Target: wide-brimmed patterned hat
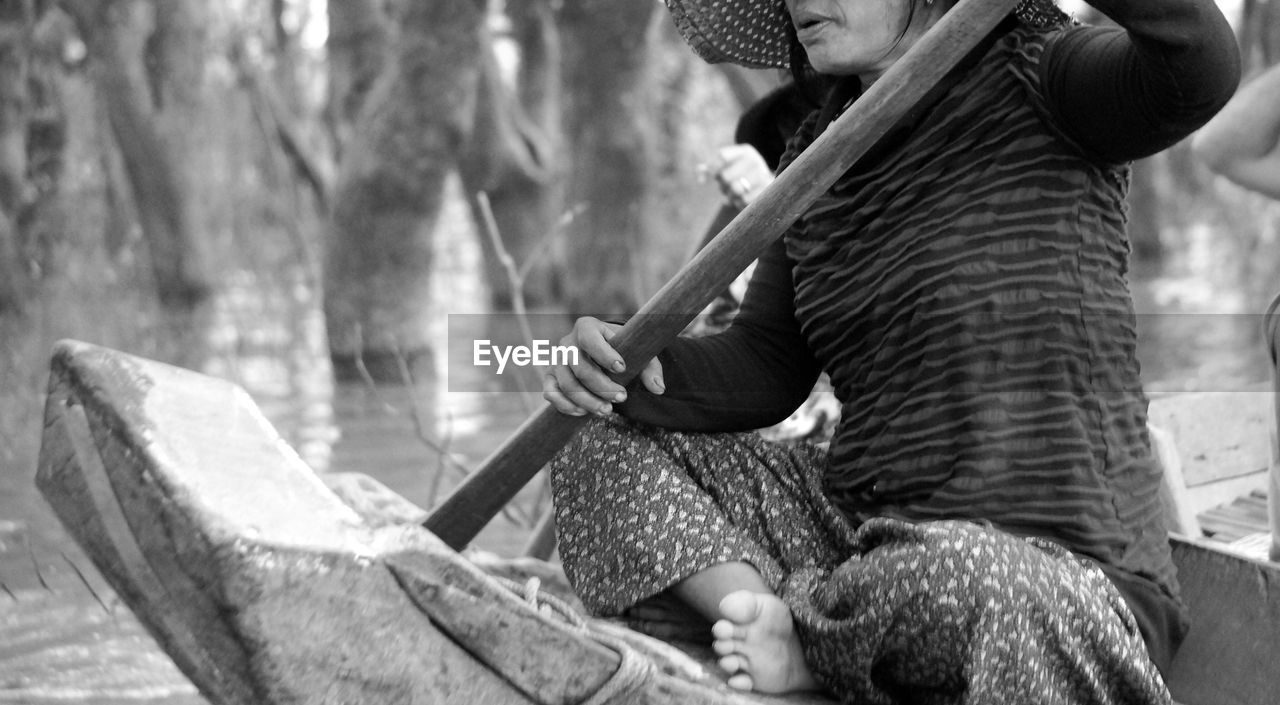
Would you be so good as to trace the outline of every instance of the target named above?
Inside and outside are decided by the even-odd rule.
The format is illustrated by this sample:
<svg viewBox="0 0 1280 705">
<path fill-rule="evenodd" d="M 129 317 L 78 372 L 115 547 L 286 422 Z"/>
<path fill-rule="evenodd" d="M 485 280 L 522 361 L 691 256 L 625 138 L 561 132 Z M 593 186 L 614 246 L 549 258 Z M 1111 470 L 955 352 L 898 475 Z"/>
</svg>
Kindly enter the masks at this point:
<svg viewBox="0 0 1280 705">
<path fill-rule="evenodd" d="M 686 41 L 699 56 L 710 63 L 728 62 L 752 68 L 786 68 L 790 65 L 789 26 L 790 20 L 783 0 L 665 0 L 676 26 Z M 1055 5 L 1054 0 L 1023 0 L 1014 11 L 1020 21 L 1037 28 L 1051 28 L 1069 22 L 1070 18 Z"/>
</svg>

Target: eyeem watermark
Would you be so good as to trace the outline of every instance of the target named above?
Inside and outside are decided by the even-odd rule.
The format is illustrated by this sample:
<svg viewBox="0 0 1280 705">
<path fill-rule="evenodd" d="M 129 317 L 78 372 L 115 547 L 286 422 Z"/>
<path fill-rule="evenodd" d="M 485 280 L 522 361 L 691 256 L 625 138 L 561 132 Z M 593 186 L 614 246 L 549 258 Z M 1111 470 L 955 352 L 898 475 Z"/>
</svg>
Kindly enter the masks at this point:
<svg viewBox="0 0 1280 705">
<path fill-rule="evenodd" d="M 559 366 L 585 363 L 589 357 L 569 340 L 562 341 L 562 337 L 572 329 L 573 319 L 565 314 L 531 313 L 518 315 L 506 312 L 475 314 L 449 314 L 447 320 L 446 390 L 451 393 L 536 393 L 540 391 L 544 374 Z"/>
<path fill-rule="evenodd" d="M 473 345 L 473 364 L 477 367 L 491 367 L 496 363 L 498 375 L 503 374 L 508 363 L 519 367 L 536 366 L 578 365 L 579 351 L 575 346 L 553 345 L 547 339 L 534 339 L 531 345 L 493 345 L 489 339 L 476 339 Z"/>
</svg>

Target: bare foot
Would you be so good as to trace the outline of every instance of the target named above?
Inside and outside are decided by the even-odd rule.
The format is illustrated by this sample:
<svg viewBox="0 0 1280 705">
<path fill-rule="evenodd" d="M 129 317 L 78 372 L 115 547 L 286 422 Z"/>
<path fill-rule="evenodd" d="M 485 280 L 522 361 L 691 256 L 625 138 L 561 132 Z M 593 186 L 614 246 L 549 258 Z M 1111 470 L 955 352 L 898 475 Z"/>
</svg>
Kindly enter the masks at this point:
<svg viewBox="0 0 1280 705">
<path fill-rule="evenodd" d="M 805 662 L 799 641 L 794 629 L 790 610 L 780 598 L 770 594 L 736 591 L 724 597 L 719 606 L 723 618 L 713 625 L 713 650 L 721 657 L 718 665 L 729 674 L 728 684 L 736 689 L 773 693 L 813 690 L 819 687 Z"/>
</svg>

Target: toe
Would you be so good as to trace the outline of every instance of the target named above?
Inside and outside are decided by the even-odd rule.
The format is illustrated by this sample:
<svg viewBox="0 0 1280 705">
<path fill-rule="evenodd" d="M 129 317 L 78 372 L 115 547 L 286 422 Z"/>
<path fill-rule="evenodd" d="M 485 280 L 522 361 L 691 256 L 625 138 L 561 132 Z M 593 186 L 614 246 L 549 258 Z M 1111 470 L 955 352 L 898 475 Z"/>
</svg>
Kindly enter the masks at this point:
<svg viewBox="0 0 1280 705">
<path fill-rule="evenodd" d="M 732 653 L 719 659 L 717 663 L 722 670 L 728 674 L 735 674 L 743 671 L 747 668 L 748 664 L 744 656 L 737 653 Z"/>
<path fill-rule="evenodd" d="M 738 690 L 747 691 L 753 690 L 754 684 L 751 676 L 745 673 L 738 673 L 727 678 L 727 682 L 730 687 Z"/>
<path fill-rule="evenodd" d="M 741 590 L 726 595 L 719 604 L 719 609 L 723 618 L 740 625 L 749 623 L 759 618 L 761 611 L 761 603 L 760 596 L 749 591 Z"/>
<path fill-rule="evenodd" d="M 746 637 L 746 628 L 727 620 L 718 620 L 712 627 L 712 634 L 715 639 L 720 640 L 740 640 Z"/>
</svg>

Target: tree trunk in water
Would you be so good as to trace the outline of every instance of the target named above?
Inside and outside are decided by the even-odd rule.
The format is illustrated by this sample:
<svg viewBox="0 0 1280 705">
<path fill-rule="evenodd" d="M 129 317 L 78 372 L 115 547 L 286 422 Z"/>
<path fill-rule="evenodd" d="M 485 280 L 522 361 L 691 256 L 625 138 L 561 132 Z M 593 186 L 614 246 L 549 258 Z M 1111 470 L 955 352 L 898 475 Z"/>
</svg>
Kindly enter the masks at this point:
<svg viewBox="0 0 1280 705">
<path fill-rule="evenodd" d="M 1160 238 L 1162 225 L 1161 220 L 1160 196 L 1157 180 L 1158 172 L 1162 161 L 1158 156 L 1137 161 L 1133 164 L 1129 199 L 1129 216 L 1128 231 L 1134 258 L 1142 262 L 1157 263 L 1163 258 L 1163 249 Z"/>
<path fill-rule="evenodd" d="M 21 259 L 16 222 L 19 212 L 26 204 L 28 189 L 27 135 L 29 111 L 28 88 L 29 58 L 31 52 L 34 11 L 31 0 L 11 2 L 0 5 L 0 313 L 20 310 L 24 303 L 26 278 Z"/>
<path fill-rule="evenodd" d="M 331 351 L 341 376 L 353 371 L 352 363 L 362 360 L 375 375 L 397 381 L 401 361 L 415 367 L 432 346 L 429 310 L 432 239 L 444 202 L 445 186 L 472 131 L 484 39 L 486 10 L 483 0 L 437 0 L 407 3 L 394 51 L 359 112 L 352 140 L 344 146 L 329 229 L 324 278 L 325 312 Z"/>
<path fill-rule="evenodd" d="M 1265 4 L 1266 9 L 1262 24 L 1262 35 L 1261 40 L 1263 48 L 1263 58 L 1267 66 L 1273 65 L 1280 61 L 1280 0 L 1267 0 Z"/>
<path fill-rule="evenodd" d="M 521 280 L 513 282 L 499 260 L 489 237 L 482 238 L 486 253 L 486 274 L 495 308 L 510 310 L 517 293 L 532 307 L 540 307 L 560 299 L 562 268 L 550 249 L 563 206 L 564 140 L 561 127 L 562 113 L 560 39 L 549 0 L 527 0 L 507 6 L 513 27 L 512 37 L 520 50 L 519 74 L 514 88 L 503 82 L 493 45 L 486 47 L 474 133 L 462 162 L 463 183 L 470 196 L 485 191 L 503 247 L 526 273 Z"/>
<path fill-rule="evenodd" d="M 1255 71 L 1263 69 L 1280 61 L 1280 0 L 1244 0 L 1241 7 L 1237 33 L 1243 59 L 1246 78 Z"/>
<path fill-rule="evenodd" d="M 351 140 L 357 116 L 386 63 L 389 46 L 394 44 L 394 27 L 384 14 L 378 0 L 345 0 L 328 4 L 329 33 L 326 45 L 328 57 L 329 91 L 328 122 L 335 141 L 340 148 Z"/>
<path fill-rule="evenodd" d="M 656 146 L 652 131 L 654 94 L 651 77 L 650 32 L 657 4 L 632 0 L 565 0 L 561 25 L 565 47 L 566 124 L 571 153 L 567 199 L 569 207 L 583 210 L 567 227 L 567 300 L 571 313 L 615 314 L 632 312 L 649 292 L 641 291 L 641 267 L 646 247 L 647 208 Z"/>
<path fill-rule="evenodd" d="M 200 100 L 205 45 L 203 33 L 208 19 L 205 4 L 196 0 L 104 0 L 100 2 L 65 0 L 60 5 L 73 17 L 93 63 L 94 76 L 121 154 L 148 249 L 160 300 L 178 316 L 185 316 L 208 296 L 216 278 L 192 210 L 191 175 L 202 170 L 191 161 L 188 140 L 200 139 L 192 128 L 192 118 L 204 108 Z"/>
</svg>

